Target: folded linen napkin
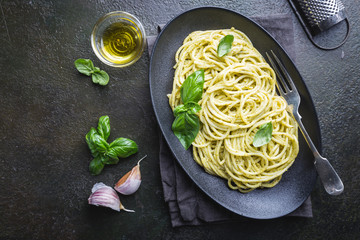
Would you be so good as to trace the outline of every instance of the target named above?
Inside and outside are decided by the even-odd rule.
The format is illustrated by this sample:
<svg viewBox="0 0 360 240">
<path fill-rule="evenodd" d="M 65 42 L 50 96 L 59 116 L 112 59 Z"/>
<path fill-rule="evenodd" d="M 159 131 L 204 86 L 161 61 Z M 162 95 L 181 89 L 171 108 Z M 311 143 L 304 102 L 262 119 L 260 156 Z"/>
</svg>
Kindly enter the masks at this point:
<svg viewBox="0 0 360 240">
<path fill-rule="evenodd" d="M 216 223 L 228 221 L 245 221 L 249 219 L 241 216 L 240 216 L 224 208 L 212 200 L 195 185 L 178 163 L 172 153 L 162 135 L 160 133 L 160 170 L 164 193 L 164 198 L 169 207 L 169 211 L 173 228 L 174 227 L 186 225 L 199 225 L 209 223 Z M 292 17 L 289 13 L 284 15 L 275 15 L 264 17 L 255 17 L 252 19 L 263 27 L 284 47 L 293 60 L 295 57 L 293 27 Z M 310 196 L 300 207 L 293 212 L 286 216 L 308 217 L 312 217 L 312 208 Z M 150 36 L 148 39 L 148 50 L 150 54 L 157 36 Z M 165 25 L 159 25 L 159 31 Z"/>
</svg>

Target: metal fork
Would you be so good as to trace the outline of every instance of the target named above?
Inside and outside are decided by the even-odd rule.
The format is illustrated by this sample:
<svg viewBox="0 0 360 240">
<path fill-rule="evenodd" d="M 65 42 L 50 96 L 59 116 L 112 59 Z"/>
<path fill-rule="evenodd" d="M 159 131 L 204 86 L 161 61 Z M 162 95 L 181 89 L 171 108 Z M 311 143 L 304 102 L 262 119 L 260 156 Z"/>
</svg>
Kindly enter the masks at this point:
<svg viewBox="0 0 360 240">
<path fill-rule="evenodd" d="M 271 51 L 271 55 L 266 53 L 268 59 L 277 76 L 277 88 L 283 98 L 287 101 L 288 105 L 292 105 L 292 112 L 294 117 L 298 123 L 300 129 L 305 139 L 314 155 L 315 159 L 314 163 L 318 174 L 327 193 L 331 195 L 338 195 L 342 193 L 344 189 L 344 186 L 340 178 L 336 172 L 327 159 L 321 156 L 312 141 L 303 124 L 302 125 L 301 117 L 298 111 L 300 103 L 300 96 L 295 85 L 292 80 L 288 72 L 284 66 L 272 50 Z"/>
</svg>

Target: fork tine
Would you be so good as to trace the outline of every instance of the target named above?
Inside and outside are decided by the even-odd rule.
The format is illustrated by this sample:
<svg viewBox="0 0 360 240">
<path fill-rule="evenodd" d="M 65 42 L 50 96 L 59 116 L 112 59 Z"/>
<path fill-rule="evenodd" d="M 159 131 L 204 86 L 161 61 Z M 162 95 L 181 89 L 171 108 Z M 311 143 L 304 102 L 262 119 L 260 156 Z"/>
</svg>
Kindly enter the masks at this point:
<svg viewBox="0 0 360 240">
<path fill-rule="evenodd" d="M 285 82 L 285 81 L 282 76 L 278 68 L 272 59 L 272 58 L 266 51 L 266 54 L 271 66 L 275 72 L 277 77 L 276 85 L 278 90 L 282 96 L 286 95 L 286 92 L 289 92 L 290 90 Z M 280 80 L 280 84 L 279 82 Z M 284 91 L 283 89 L 284 87 Z M 283 86 L 280 86 L 281 85 Z"/>
<path fill-rule="evenodd" d="M 297 92 L 296 86 L 294 84 L 288 72 L 285 67 L 278 58 L 272 50 L 271 51 L 271 52 L 275 60 L 281 69 L 281 71 L 283 74 L 287 81 L 284 83 L 288 82 L 287 83 L 291 85 L 290 86 L 292 91 L 296 91 Z M 289 86 L 287 84 L 285 85 Z"/>
</svg>

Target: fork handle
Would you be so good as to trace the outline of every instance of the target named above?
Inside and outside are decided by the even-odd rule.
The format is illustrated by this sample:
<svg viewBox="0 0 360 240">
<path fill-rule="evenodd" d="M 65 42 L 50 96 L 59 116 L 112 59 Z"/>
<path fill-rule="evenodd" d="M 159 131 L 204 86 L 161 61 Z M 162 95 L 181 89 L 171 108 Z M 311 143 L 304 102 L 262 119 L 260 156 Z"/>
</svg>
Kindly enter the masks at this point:
<svg viewBox="0 0 360 240">
<path fill-rule="evenodd" d="M 300 129 L 305 139 L 314 155 L 315 159 L 314 163 L 318 174 L 325 189 L 328 194 L 333 195 L 338 195 L 342 193 L 344 189 L 344 186 L 342 181 L 330 163 L 326 158 L 322 157 L 313 143 L 303 124 L 302 125 L 301 116 L 299 115 L 295 116 L 294 114 L 294 116 L 298 123 Z"/>
</svg>

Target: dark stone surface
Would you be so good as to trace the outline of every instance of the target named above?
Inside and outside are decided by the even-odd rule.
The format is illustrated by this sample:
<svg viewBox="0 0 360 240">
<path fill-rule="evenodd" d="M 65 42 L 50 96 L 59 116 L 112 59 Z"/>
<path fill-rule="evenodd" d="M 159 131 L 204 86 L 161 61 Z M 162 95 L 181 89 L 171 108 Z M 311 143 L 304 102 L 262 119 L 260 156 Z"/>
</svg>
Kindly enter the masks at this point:
<svg viewBox="0 0 360 240">
<path fill-rule="evenodd" d="M 359 61 L 360 51 L 360 2 L 356 0 L 343 1 L 352 27 L 351 35 L 345 45 L 334 51 L 322 51 L 311 45 L 295 16 L 294 21 L 297 65 L 312 95 L 319 119 L 322 133 L 323 155 L 329 159 L 342 178 L 345 186 L 345 191 L 342 195 L 334 197 L 327 195 L 318 181 L 312 195 L 314 219 L 284 218 L 263 221 L 253 220 L 241 222 L 192 227 L 171 228 L 168 211 L 163 199 L 158 160 L 159 144 L 158 129 L 150 99 L 148 76 L 149 57 L 145 54 L 132 66 L 122 69 L 111 68 L 102 64 L 95 56 L 90 45 L 90 34 L 93 26 L 99 17 L 110 11 L 123 10 L 134 14 L 143 22 L 148 35 L 155 34 L 157 24 L 166 22 L 187 9 L 200 6 L 215 6 L 226 7 L 249 17 L 292 12 L 286 0 L 268 1 L 216 1 L 178 1 L 172 0 L 158 1 L 62 0 L 64 1 L 29 0 L 25 1 L 0 1 L 0 171 L 0 239 L 249 239 L 359 239 L 360 207 L 360 166 L 359 129 L 360 111 L 360 65 Z M 139 152 L 115 166 L 107 166 L 100 176 L 91 176 L 87 170 L 91 156 L 83 138 L 102 114 L 109 114 L 112 128 L 110 140 L 122 136 L 135 140 L 139 146 Z M 141 164 L 143 182 L 137 194 L 120 198 L 127 208 L 135 209 L 136 213 L 116 212 L 112 210 L 88 206 L 87 200 L 93 184 L 100 181 L 112 185 L 136 164 L 136 160 L 146 154 L 149 156 Z M 91 58 L 97 66 L 108 72 L 111 78 L 107 87 L 95 86 L 89 78 L 78 73 L 72 64 L 76 58 Z M 318 40 L 333 43 L 336 39 L 331 36 L 342 31 L 340 24 L 329 33 L 321 35 Z"/>
</svg>

